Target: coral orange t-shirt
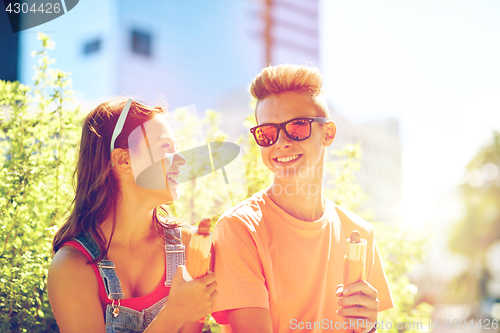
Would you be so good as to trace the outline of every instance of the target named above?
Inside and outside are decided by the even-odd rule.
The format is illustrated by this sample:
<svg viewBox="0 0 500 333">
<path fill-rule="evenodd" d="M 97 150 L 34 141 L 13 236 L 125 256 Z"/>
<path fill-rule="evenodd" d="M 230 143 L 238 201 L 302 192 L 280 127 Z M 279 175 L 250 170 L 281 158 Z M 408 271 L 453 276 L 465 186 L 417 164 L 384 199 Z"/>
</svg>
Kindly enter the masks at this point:
<svg viewBox="0 0 500 333">
<path fill-rule="evenodd" d="M 336 286 L 342 283 L 346 241 L 352 230 L 359 230 L 362 237 L 368 241 L 366 268 L 367 281 L 378 290 L 379 312 L 394 306 L 386 278 L 375 242 L 372 225 L 354 214 L 325 199 L 325 212 L 319 220 L 312 222 L 299 220 L 289 215 L 274 203 L 263 190 L 221 215 L 215 230 L 215 269 L 219 295 L 214 305 L 212 314 L 218 323 L 224 325 L 221 332 L 231 332 L 225 310 L 252 307 L 266 308 L 270 310 L 273 328 L 273 332 L 320 332 L 326 330 L 353 332 L 340 326 L 343 322 L 342 318 L 336 314 L 339 298 L 335 296 Z"/>
</svg>

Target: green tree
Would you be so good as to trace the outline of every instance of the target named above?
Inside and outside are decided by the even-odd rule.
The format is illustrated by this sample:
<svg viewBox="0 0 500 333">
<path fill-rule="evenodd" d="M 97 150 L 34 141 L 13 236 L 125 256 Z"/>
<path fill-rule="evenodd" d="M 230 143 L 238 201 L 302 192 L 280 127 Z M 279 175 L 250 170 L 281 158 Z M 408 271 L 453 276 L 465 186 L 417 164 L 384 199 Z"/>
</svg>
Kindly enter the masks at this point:
<svg viewBox="0 0 500 333">
<path fill-rule="evenodd" d="M 221 114 L 211 110 L 207 110 L 199 126 L 182 126 L 176 134 L 176 139 L 181 150 L 210 143 L 211 163 L 201 159 L 197 160 L 189 151 L 183 151 L 189 161 L 188 166 L 183 167 L 182 174 L 185 176 L 189 175 L 194 180 L 181 184 L 181 198 L 175 201 L 171 207 L 180 220 L 189 223 L 196 223 L 205 218 L 212 218 L 213 226 L 221 213 L 232 206 L 232 201 L 236 206 L 235 198 L 239 198 L 239 201 L 246 197 L 248 192 L 242 181 L 242 186 L 231 186 L 232 197 L 224 187 L 229 188 L 224 181 L 222 171 L 212 172 L 212 166 L 229 164 L 234 156 L 222 147 L 218 147 L 211 143 L 220 143 L 228 140 L 228 135 L 220 130 Z M 195 124 L 199 122 L 196 116 L 188 111 L 186 107 L 174 111 L 174 123 L 179 124 Z M 199 132 L 204 131 L 206 142 L 199 142 L 200 138 Z M 203 131 L 201 125 L 205 130 Z"/>
<path fill-rule="evenodd" d="M 450 250 L 465 256 L 469 259 L 469 268 L 453 280 L 450 287 L 450 292 L 447 296 L 447 301 L 473 304 L 487 296 L 486 284 L 490 277 L 486 263 L 486 254 L 491 245 L 500 240 L 500 180 L 499 172 L 500 162 L 500 132 L 494 130 L 491 142 L 480 149 L 475 156 L 469 163 L 466 170 L 468 182 L 460 186 L 461 197 L 465 208 L 465 215 L 455 223 L 449 243 Z"/>
<path fill-rule="evenodd" d="M 429 323 L 433 308 L 430 304 L 423 302 L 418 304 L 418 288 L 410 282 L 407 274 L 413 270 L 417 264 L 421 262 L 425 257 L 425 249 L 428 243 L 428 236 L 423 234 L 416 235 L 407 230 L 403 230 L 401 227 L 393 226 L 382 223 L 374 223 L 378 246 L 395 305 L 394 308 L 384 311 L 379 314 L 378 321 L 392 324 L 391 328 L 386 330 L 390 332 L 409 332 L 407 333 L 420 332 L 426 329 Z M 409 323 L 408 328 L 397 329 L 397 323 Z"/>
<path fill-rule="evenodd" d="M 51 258 L 51 242 L 58 223 L 62 218 L 69 204 L 68 199 L 72 197 L 71 177 L 78 133 L 75 123 L 76 109 L 71 109 L 71 81 L 68 74 L 50 67 L 54 60 L 50 59 L 47 52 L 55 44 L 46 36 L 40 33 L 38 37 L 41 43 L 41 50 L 32 54 L 39 59 L 35 72 L 33 89 L 18 82 L 0 81 L 0 102 L 2 113 L 0 137 L 0 220 L 0 332 L 33 332 L 56 331 L 57 327 L 48 302 L 46 290 L 47 269 Z"/>
</svg>

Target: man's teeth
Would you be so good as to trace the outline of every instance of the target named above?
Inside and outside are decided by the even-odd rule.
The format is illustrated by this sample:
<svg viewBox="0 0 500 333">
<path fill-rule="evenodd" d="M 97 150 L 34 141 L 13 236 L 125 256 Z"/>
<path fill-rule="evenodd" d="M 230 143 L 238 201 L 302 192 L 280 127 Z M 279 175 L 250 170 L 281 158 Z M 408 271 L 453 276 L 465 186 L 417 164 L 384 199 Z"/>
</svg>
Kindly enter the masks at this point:
<svg viewBox="0 0 500 333">
<path fill-rule="evenodd" d="M 279 157 L 275 159 L 279 162 L 285 163 L 296 159 L 299 158 L 300 155 L 298 154 L 294 154 L 296 155 L 292 155 L 287 157 Z"/>
</svg>

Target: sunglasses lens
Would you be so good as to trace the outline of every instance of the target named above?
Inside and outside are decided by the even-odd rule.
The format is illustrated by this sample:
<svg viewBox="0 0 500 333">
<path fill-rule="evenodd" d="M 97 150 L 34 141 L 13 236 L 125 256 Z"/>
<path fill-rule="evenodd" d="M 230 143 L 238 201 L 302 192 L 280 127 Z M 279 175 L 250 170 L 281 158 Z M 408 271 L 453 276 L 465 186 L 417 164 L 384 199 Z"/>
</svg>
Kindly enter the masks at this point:
<svg viewBox="0 0 500 333">
<path fill-rule="evenodd" d="M 307 138 L 310 134 L 310 124 L 307 120 L 303 119 L 299 119 L 293 121 L 286 124 L 286 132 L 295 140 L 303 140 Z"/>
<path fill-rule="evenodd" d="M 255 137 L 258 144 L 262 146 L 268 146 L 272 145 L 276 142 L 277 132 L 277 128 L 273 126 L 261 126 L 255 129 Z"/>
</svg>

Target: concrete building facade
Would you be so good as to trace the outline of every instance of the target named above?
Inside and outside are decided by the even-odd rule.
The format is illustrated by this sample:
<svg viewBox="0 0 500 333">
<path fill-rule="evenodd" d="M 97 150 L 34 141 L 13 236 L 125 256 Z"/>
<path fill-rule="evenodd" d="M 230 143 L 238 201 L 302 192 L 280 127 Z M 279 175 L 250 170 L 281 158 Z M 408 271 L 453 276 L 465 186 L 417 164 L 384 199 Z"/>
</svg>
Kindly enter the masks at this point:
<svg viewBox="0 0 500 333">
<path fill-rule="evenodd" d="M 86 0 L 64 15 L 40 26 L 20 33 L 19 79 L 24 83 L 30 84 L 35 62 L 29 53 L 39 47 L 35 31 L 44 31 L 57 45 L 50 55 L 57 59 L 56 67 L 72 72 L 73 84 L 79 100 L 85 108 L 115 96 L 132 96 L 146 103 L 166 103 L 172 108 L 195 104 L 200 115 L 207 109 L 214 109 L 223 113 L 222 128 L 234 139 L 245 130 L 241 125 L 245 117 L 252 112 L 248 90 L 249 83 L 269 61 L 273 65 L 284 63 L 312 64 L 321 68 L 320 56 L 318 0 L 222 0 L 214 2 L 199 0 L 168 1 L 160 0 L 136 1 L 132 0 Z M 348 142 L 361 142 L 364 155 L 362 162 L 369 174 L 359 179 L 370 197 L 377 216 L 384 220 L 394 220 L 395 213 L 384 202 L 390 201 L 396 211 L 400 206 L 401 184 L 401 170 L 399 136 L 396 122 L 389 122 L 357 126 L 342 118 L 334 116 L 340 127 L 336 147 Z"/>
</svg>

